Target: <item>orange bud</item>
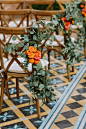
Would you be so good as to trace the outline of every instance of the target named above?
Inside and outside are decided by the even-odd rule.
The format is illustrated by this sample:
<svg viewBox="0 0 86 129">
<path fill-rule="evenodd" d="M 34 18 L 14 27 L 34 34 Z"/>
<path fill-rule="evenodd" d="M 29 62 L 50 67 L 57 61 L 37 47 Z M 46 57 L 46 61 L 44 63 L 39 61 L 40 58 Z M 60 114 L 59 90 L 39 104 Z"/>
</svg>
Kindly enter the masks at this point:
<svg viewBox="0 0 86 129">
<path fill-rule="evenodd" d="M 32 58 L 30 59 L 29 60 L 30 63 L 34 63 L 34 59 Z"/>
<path fill-rule="evenodd" d="M 72 24 L 74 24 L 74 21 L 72 21 Z"/>
<path fill-rule="evenodd" d="M 86 13 L 84 15 L 86 18 Z"/>
<path fill-rule="evenodd" d="M 35 60 L 34 59 L 34 63 L 37 64 L 39 63 L 39 61 Z"/>
<path fill-rule="evenodd" d="M 84 7 L 83 3 L 82 5 L 80 5 L 81 8 L 85 8 Z"/>
<path fill-rule="evenodd" d="M 83 15 L 86 13 L 83 11 L 80 13 Z"/>
<path fill-rule="evenodd" d="M 64 17 L 60 20 L 65 21 L 66 21 L 66 17 Z"/>
</svg>

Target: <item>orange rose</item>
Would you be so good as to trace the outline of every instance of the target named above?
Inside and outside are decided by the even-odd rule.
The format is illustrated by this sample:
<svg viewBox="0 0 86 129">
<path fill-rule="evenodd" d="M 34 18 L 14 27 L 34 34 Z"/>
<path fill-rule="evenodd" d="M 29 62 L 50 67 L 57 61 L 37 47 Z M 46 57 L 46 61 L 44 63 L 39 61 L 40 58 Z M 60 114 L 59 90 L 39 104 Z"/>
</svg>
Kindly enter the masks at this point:
<svg viewBox="0 0 86 129">
<path fill-rule="evenodd" d="M 34 60 L 34 63 L 37 64 L 40 62 L 38 60 Z"/>
<path fill-rule="evenodd" d="M 81 8 L 85 8 L 84 7 L 83 3 L 82 5 L 80 5 Z"/>
<path fill-rule="evenodd" d="M 32 53 L 32 52 L 28 54 L 29 59 L 30 58 L 34 58 L 35 54 L 36 53 Z"/>
<path fill-rule="evenodd" d="M 74 24 L 74 21 L 72 21 L 72 24 Z"/>
<path fill-rule="evenodd" d="M 80 13 L 83 15 L 86 13 L 83 11 Z"/>
<path fill-rule="evenodd" d="M 32 58 L 33 59 L 29 59 L 30 64 L 31 63 L 34 63 L 34 59 Z"/>
<path fill-rule="evenodd" d="M 70 26 L 71 22 L 70 24 L 70 21 L 66 21 L 65 24 L 65 30 L 69 30 Z"/>
<path fill-rule="evenodd" d="M 35 54 L 34 59 L 40 61 L 41 55 L 41 53 L 38 49 Z"/>
<path fill-rule="evenodd" d="M 66 17 L 64 17 L 60 20 L 65 21 L 66 21 Z"/>
<path fill-rule="evenodd" d="M 86 6 L 84 9 L 83 7 L 83 10 L 86 14 Z"/>
<path fill-rule="evenodd" d="M 34 52 L 38 51 L 37 50 L 37 48 L 32 46 L 30 46 L 29 49 L 29 51 Z"/>
<path fill-rule="evenodd" d="M 86 18 L 86 13 L 84 15 Z"/>
</svg>

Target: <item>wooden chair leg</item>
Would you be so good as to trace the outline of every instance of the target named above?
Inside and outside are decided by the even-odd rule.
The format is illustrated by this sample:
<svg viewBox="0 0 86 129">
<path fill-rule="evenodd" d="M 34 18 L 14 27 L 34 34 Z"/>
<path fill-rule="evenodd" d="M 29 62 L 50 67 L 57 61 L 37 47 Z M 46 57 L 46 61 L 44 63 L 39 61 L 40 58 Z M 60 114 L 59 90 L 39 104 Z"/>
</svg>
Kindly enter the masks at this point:
<svg viewBox="0 0 86 129">
<path fill-rule="evenodd" d="M 54 58 L 56 58 L 56 51 L 54 51 Z"/>
<path fill-rule="evenodd" d="M 4 77 L 2 77 L 1 89 L 1 93 L 0 106 L 0 115 L 2 111 L 3 98 L 4 96 Z"/>
<path fill-rule="evenodd" d="M 72 67 L 72 72 L 74 72 L 74 64 Z"/>
<path fill-rule="evenodd" d="M 46 96 L 46 102 L 49 103 L 49 100 Z"/>
<path fill-rule="evenodd" d="M 69 83 L 71 81 L 69 68 L 68 67 L 68 63 L 67 66 L 67 71 Z"/>
<path fill-rule="evenodd" d="M 36 101 L 36 105 L 37 111 L 38 119 L 41 119 L 40 108 L 39 103 L 39 99 L 37 97 Z"/>
<path fill-rule="evenodd" d="M 17 95 L 17 99 L 19 99 L 19 80 L 20 79 L 16 78 L 16 87 Z"/>
<path fill-rule="evenodd" d="M 48 60 L 49 64 L 48 65 L 48 70 L 50 67 L 50 49 L 48 52 Z"/>
<path fill-rule="evenodd" d="M 86 47 L 84 42 L 84 53 L 86 59 Z"/>
<path fill-rule="evenodd" d="M 5 86 L 8 98 L 9 100 L 10 98 L 9 89 L 8 88 L 8 84 L 7 75 L 5 75 Z"/>
</svg>

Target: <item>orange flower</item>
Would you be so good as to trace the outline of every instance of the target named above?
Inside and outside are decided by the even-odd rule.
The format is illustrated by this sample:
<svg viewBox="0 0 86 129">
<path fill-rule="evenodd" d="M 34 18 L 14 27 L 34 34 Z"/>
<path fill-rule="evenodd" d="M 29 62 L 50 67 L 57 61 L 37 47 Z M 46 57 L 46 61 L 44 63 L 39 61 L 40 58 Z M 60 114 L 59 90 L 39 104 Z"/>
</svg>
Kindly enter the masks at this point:
<svg viewBox="0 0 86 129">
<path fill-rule="evenodd" d="M 86 13 L 83 11 L 80 13 L 83 15 Z"/>
<path fill-rule="evenodd" d="M 66 21 L 66 17 L 64 17 L 60 20 L 65 21 Z"/>
<path fill-rule="evenodd" d="M 29 61 L 31 63 L 33 63 L 38 64 L 40 60 L 41 56 L 41 52 L 39 50 L 38 51 L 36 47 L 30 46 L 28 50 L 27 50 L 25 54 L 28 55 Z"/>
<path fill-rule="evenodd" d="M 84 15 L 86 18 L 86 13 Z"/>
<path fill-rule="evenodd" d="M 32 46 L 30 46 L 29 49 L 29 51 L 34 52 L 38 51 L 37 50 L 37 48 Z"/>
<path fill-rule="evenodd" d="M 84 9 L 83 7 L 83 10 L 86 14 L 86 6 Z"/>
<path fill-rule="evenodd" d="M 71 22 L 70 24 L 70 21 L 66 21 L 65 24 L 65 30 L 69 30 L 70 26 Z"/>
<path fill-rule="evenodd" d="M 39 63 L 39 61 L 35 60 L 34 59 L 34 63 L 37 64 Z"/>
<path fill-rule="evenodd" d="M 30 63 L 34 63 L 34 59 L 32 58 L 30 59 L 29 60 Z"/>
<path fill-rule="evenodd" d="M 28 56 L 30 58 L 34 58 L 35 54 L 33 53 L 29 53 Z"/>
<path fill-rule="evenodd" d="M 37 50 L 34 57 L 35 60 L 40 61 L 41 56 L 41 52 L 38 50 Z"/>
<path fill-rule="evenodd" d="M 74 21 L 72 21 L 72 24 L 74 24 Z"/>
<path fill-rule="evenodd" d="M 81 8 L 85 8 L 84 7 L 83 3 L 82 5 L 80 5 Z"/>
</svg>

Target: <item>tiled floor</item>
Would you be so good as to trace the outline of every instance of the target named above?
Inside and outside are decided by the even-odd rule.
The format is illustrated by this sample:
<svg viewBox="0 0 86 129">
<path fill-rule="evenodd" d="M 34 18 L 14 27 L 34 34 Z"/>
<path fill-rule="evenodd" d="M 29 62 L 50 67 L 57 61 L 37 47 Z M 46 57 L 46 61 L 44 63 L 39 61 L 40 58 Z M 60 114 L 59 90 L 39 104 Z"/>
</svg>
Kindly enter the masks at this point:
<svg viewBox="0 0 86 129">
<path fill-rule="evenodd" d="M 29 100 L 32 94 L 28 91 L 28 87 L 27 83 L 22 80 L 20 80 L 20 88 L 19 86 L 20 98 L 18 99 L 16 98 L 15 79 L 9 81 L 9 89 L 11 96 L 11 100 L 8 100 L 6 94 L 6 90 L 4 93 L 4 98 L 2 114 L 0 114 L 0 129 L 35 129 L 39 128 L 39 127 L 45 119 L 47 115 L 48 115 L 55 104 L 54 100 L 53 102 L 45 103 L 42 107 L 41 99 L 40 102 L 40 106 L 42 119 L 40 120 L 37 119 L 37 112 L 35 104 L 32 104 L 32 102 L 29 106 Z M 59 115 L 52 126 L 51 129 L 61 129 L 65 128 L 68 129 L 72 129 L 78 118 L 86 100 L 86 73 L 74 91 Z M 62 56 L 59 56 L 57 52 L 57 54 L 56 60 L 53 56 L 53 52 L 51 52 L 51 69 L 52 67 L 50 78 L 52 79 L 51 84 L 51 85 L 53 88 L 55 84 L 56 85 L 55 90 L 58 100 L 66 89 L 69 84 L 67 77 L 65 61 L 63 60 Z M 75 62 L 74 67 L 75 65 L 75 72 L 71 72 L 71 79 L 75 78 L 74 77 L 74 76 L 81 67 L 86 59 L 84 58 L 83 51 L 83 47 L 80 51 L 80 52 L 82 55 L 82 61 L 79 63 Z M 45 56 L 46 58 L 46 55 Z"/>
</svg>

